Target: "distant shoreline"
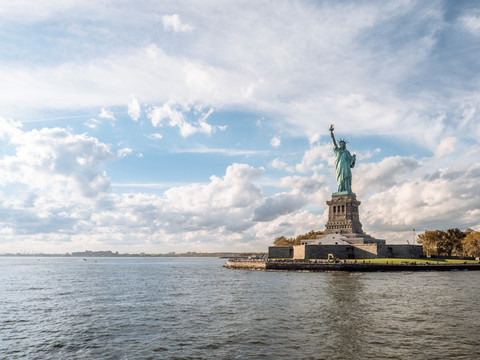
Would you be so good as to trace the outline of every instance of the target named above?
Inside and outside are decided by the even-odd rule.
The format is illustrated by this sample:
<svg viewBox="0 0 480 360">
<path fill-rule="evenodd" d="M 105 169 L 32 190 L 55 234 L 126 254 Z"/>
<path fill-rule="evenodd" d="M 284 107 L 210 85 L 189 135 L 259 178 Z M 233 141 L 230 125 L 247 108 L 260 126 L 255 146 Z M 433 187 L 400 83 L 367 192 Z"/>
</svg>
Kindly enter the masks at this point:
<svg viewBox="0 0 480 360">
<path fill-rule="evenodd" d="M 87 251 L 83 252 L 76 252 L 60 254 L 34 254 L 10 253 L 0 254 L 0 257 L 73 257 L 85 258 L 92 257 L 110 257 L 114 258 L 129 257 L 166 257 L 207 257 L 228 258 L 232 258 L 264 255 L 264 253 L 248 252 L 237 253 L 233 252 L 195 252 L 177 253 L 155 254 L 151 254 L 143 253 L 137 254 L 121 253 L 109 251 Z"/>
</svg>

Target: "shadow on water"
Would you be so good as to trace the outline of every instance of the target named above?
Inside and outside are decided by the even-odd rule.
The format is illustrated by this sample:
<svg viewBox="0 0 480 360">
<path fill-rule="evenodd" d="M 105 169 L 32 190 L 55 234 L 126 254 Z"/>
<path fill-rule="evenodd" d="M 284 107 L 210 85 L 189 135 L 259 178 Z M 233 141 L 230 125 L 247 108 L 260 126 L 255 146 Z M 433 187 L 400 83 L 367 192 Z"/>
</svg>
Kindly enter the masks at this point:
<svg viewBox="0 0 480 360">
<path fill-rule="evenodd" d="M 329 355 L 328 358 L 356 358 L 361 357 L 363 340 L 366 335 L 367 325 L 370 321 L 369 316 L 363 309 L 365 299 L 364 286 L 361 276 L 353 274 L 336 273 L 327 275 L 325 279 L 324 297 L 326 298 L 322 321 L 325 327 L 326 337 L 323 341 L 323 347 Z"/>
</svg>

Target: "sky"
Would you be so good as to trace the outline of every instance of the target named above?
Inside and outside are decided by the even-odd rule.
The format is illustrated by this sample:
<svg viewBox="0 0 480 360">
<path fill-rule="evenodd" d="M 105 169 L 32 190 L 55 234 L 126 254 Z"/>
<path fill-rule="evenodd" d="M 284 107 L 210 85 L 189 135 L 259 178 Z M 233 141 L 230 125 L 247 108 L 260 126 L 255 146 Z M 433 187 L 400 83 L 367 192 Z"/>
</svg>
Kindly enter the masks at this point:
<svg viewBox="0 0 480 360">
<path fill-rule="evenodd" d="M 313 230 L 324 230 L 327 219 L 327 201 L 336 189 L 329 125 L 334 124 L 336 137 L 348 139 L 347 148 L 358 156 L 351 187 L 361 202 L 360 217 L 365 232 L 390 243 L 405 243 L 424 230 L 456 228 L 480 230 L 480 4 L 475 1 L 312 1 L 242 1 L 200 0 L 196 1 L 112 0 L 23 0 L 2 2 L 0 9 L 0 253 L 60 253 L 89 250 L 158 253 L 194 251 L 265 251 L 277 236 L 295 236 Z"/>
</svg>

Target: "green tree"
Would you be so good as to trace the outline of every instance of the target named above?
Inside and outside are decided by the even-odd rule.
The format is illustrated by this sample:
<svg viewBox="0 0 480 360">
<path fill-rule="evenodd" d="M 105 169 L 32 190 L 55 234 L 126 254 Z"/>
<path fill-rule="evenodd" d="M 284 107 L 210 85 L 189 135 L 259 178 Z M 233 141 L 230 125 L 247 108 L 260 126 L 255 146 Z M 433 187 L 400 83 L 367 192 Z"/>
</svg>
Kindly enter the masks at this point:
<svg viewBox="0 0 480 360">
<path fill-rule="evenodd" d="M 424 252 L 428 255 L 441 255 L 445 256 L 458 255 L 462 255 L 463 251 L 463 247 L 462 240 L 465 236 L 466 233 L 456 228 L 454 229 L 449 229 L 445 231 L 440 230 L 428 231 L 419 235 L 419 243 L 423 244 Z"/>
<path fill-rule="evenodd" d="M 298 242 L 298 244 L 301 244 L 301 240 L 314 239 L 316 239 L 317 234 L 318 235 L 322 235 L 325 233 L 322 231 L 317 231 L 311 230 L 311 231 L 305 234 L 299 235 L 296 237 L 295 242 Z"/>
<path fill-rule="evenodd" d="M 423 245 L 423 250 L 426 255 L 439 255 L 440 247 L 442 240 L 443 231 L 437 230 L 432 231 L 427 231 L 423 234 L 419 234 L 418 238 L 419 238 L 418 242 Z"/>
<path fill-rule="evenodd" d="M 302 240 L 311 239 L 316 239 L 317 234 L 318 235 L 322 235 L 325 233 L 322 231 L 317 231 L 311 230 L 311 231 L 305 234 L 298 235 L 296 238 L 287 238 L 284 236 L 277 237 L 274 241 L 274 246 L 285 246 L 300 245 Z"/>
<path fill-rule="evenodd" d="M 480 257 L 480 232 L 471 230 L 472 229 L 467 229 L 465 233 L 467 235 L 463 238 L 462 242 L 464 254 L 466 256 L 471 256 Z"/>
<path fill-rule="evenodd" d="M 290 246 L 294 245 L 294 239 L 290 238 L 286 238 L 285 236 L 280 236 L 275 239 L 273 244 L 275 245 L 273 246 Z"/>
<path fill-rule="evenodd" d="M 462 255 L 463 251 L 462 240 L 466 237 L 466 233 L 457 228 L 454 229 L 449 229 L 444 232 L 443 237 L 443 249 L 447 256 L 455 255 Z"/>
</svg>

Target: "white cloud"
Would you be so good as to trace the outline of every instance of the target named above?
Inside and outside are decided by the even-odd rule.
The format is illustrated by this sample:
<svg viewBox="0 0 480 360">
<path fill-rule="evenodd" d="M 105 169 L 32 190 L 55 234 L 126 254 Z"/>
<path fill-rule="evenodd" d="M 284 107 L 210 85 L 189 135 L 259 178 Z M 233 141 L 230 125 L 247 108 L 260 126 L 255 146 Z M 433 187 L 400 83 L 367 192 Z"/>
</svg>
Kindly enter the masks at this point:
<svg viewBox="0 0 480 360">
<path fill-rule="evenodd" d="M 291 237 L 305 233 L 311 230 L 319 230 L 319 224 L 325 224 L 327 218 L 323 215 L 316 215 L 304 210 L 280 216 L 269 222 L 262 222 L 255 225 L 252 230 L 256 237 L 260 239 L 271 239 L 266 244 L 271 245 L 276 237 L 282 236 Z"/>
<path fill-rule="evenodd" d="M 302 172 L 315 171 L 322 169 L 324 165 L 319 162 L 323 162 L 327 161 L 330 165 L 333 164 L 333 155 L 332 146 L 329 144 L 321 144 L 323 145 L 315 144 L 311 144 L 310 149 L 305 152 L 302 159 L 301 163 L 296 164 L 295 168 L 298 172 Z"/>
<path fill-rule="evenodd" d="M 162 16 L 162 20 L 164 28 L 164 29 L 176 32 L 187 32 L 191 31 L 195 28 L 194 27 L 190 25 L 182 23 L 178 14 L 175 14 L 171 15 L 166 15 Z"/>
<path fill-rule="evenodd" d="M 280 137 L 276 136 L 274 136 L 271 140 L 270 142 L 271 146 L 276 148 L 280 146 L 281 145 L 281 141 Z"/>
<path fill-rule="evenodd" d="M 453 137 L 445 137 L 447 138 L 443 138 L 435 151 L 435 157 L 440 157 L 451 154 L 452 153 L 456 151 L 457 138 Z"/>
<path fill-rule="evenodd" d="M 288 166 L 286 162 L 283 161 L 278 158 L 275 158 L 275 159 L 271 161 L 269 165 L 273 168 L 281 170 L 285 169 Z"/>
<path fill-rule="evenodd" d="M 58 128 L 27 131 L 22 131 L 17 123 L 2 120 L 0 124 L 1 136 L 15 146 L 15 154 L 0 159 L 0 184 L 18 189 L 8 195 L 0 192 L 0 212 L 11 213 L 0 222 L 4 229 L 8 228 L 6 243 L 13 241 L 49 249 L 53 251 L 80 250 L 89 245 L 93 248 L 101 248 L 115 239 L 115 248 L 138 246 L 147 246 L 146 238 L 158 243 L 169 242 L 171 246 L 178 246 L 178 241 L 186 241 L 193 247 L 196 239 L 216 237 L 227 242 L 246 231 L 253 240 L 257 231 L 256 220 L 275 220 L 278 216 L 297 211 L 306 202 L 303 198 L 287 194 L 266 198 L 261 188 L 253 183 L 264 172 L 262 168 L 254 168 L 244 164 L 234 164 L 228 167 L 223 178 L 212 176 L 208 184 L 194 184 L 169 188 L 162 196 L 134 193 L 117 195 L 110 192 L 110 182 L 103 169 L 105 162 L 113 159 L 113 155 L 107 146 L 86 135 L 73 135 L 67 130 Z M 119 158 L 133 152 L 128 148 L 122 148 L 117 153 Z M 49 233 L 49 246 L 41 240 L 45 233 Z M 267 206 L 272 202 L 281 204 L 281 210 Z"/>
<path fill-rule="evenodd" d="M 130 148 L 122 148 L 117 151 L 117 157 L 119 158 L 123 158 L 132 153 L 134 151 Z"/>
<path fill-rule="evenodd" d="M 0 192 L 0 212 L 8 214 L 0 220 L 1 225 L 11 228 L 12 241 L 25 235 L 56 234 L 70 235 L 74 233 L 77 225 L 87 220 L 96 204 L 101 203 L 110 188 L 110 181 L 103 169 L 106 162 L 114 159 L 109 147 L 86 135 L 75 135 L 62 128 L 44 128 L 40 130 L 23 131 L 14 123 L 0 119 L 2 134 L 13 148 L 12 154 L 3 156 L 0 160 L 0 187 L 10 190 Z"/>
<path fill-rule="evenodd" d="M 463 16 L 459 18 L 459 22 L 463 28 L 474 35 L 480 36 L 480 15 L 478 14 L 469 14 Z"/>
<path fill-rule="evenodd" d="M 294 189 L 294 192 L 302 193 L 309 196 L 313 196 L 317 191 L 322 190 L 325 185 L 325 178 L 323 175 L 319 175 L 315 173 L 311 177 L 293 176 L 289 176 L 281 178 L 280 186 L 285 187 L 290 187 Z"/>
<path fill-rule="evenodd" d="M 140 104 L 139 103 L 137 99 L 132 94 L 131 99 L 131 100 L 128 105 L 128 114 L 131 118 L 132 120 L 136 121 L 139 119 L 141 112 Z"/>
<path fill-rule="evenodd" d="M 307 203 L 306 199 L 301 196 L 294 194 L 281 193 L 275 195 L 271 197 L 266 198 L 262 204 L 255 208 L 253 221 L 261 222 L 270 221 L 282 215 L 290 214 L 302 208 Z"/>
<path fill-rule="evenodd" d="M 376 163 L 361 163 L 353 169 L 353 181 L 352 188 L 354 192 L 361 196 L 371 193 L 384 191 L 396 185 L 410 176 L 420 166 L 414 158 L 395 156 L 393 157 L 387 157 Z"/>
<path fill-rule="evenodd" d="M 156 127 L 162 127 L 166 121 L 169 126 L 174 127 L 178 127 L 182 137 L 187 137 L 197 133 L 203 133 L 209 135 L 215 132 L 218 127 L 215 127 L 207 123 L 206 120 L 213 111 L 212 109 L 205 113 L 201 113 L 197 122 L 192 124 L 186 120 L 184 113 L 189 113 L 191 109 L 187 106 L 174 106 L 166 103 L 160 107 L 156 106 L 151 109 L 147 115 L 147 116 L 151 121 L 152 125 Z M 223 126 L 221 130 L 226 129 Z"/>
<path fill-rule="evenodd" d="M 115 121 L 116 119 L 112 111 L 110 111 L 102 107 L 101 112 L 99 115 L 100 118 L 102 118 Z"/>
<path fill-rule="evenodd" d="M 84 121 L 84 125 L 92 129 L 98 128 L 96 127 L 102 122 L 97 119 L 93 118 L 91 118 L 91 119 L 85 122 Z"/>
<path fill-rule="evenodd" d="M 475 226 L 479 224 L 478 213 L 480 206 L 480 194 L 474 190 L 474 184 L 480 180 L 480 168 L 478 164 L 468 169 L 464 168 L 444 170 L 429 174 L 421 178 L 412 176 L 397 184 L 379 191 L 363 202 L 362 209 L 364 228 L 374 229 L 379 234 L 383 232 L 392 235 L 392 232 L 410 230 L 414 228 L 423 230 L 444 229 L 455 227 L 463 229 L 469 226 Z"/>
<path fill-rule="evenodd" d="M 379 148 L 377 148 L 372 151 L 370 150 L 366 152 L 357 154 L 357 160 L 366 160 L 371 158 L 375 155 L 377 155 L 381 153 L 381 149 Z"/>
<path fill-rule="evenodd" d="M 480 145 L 474 145 L 470 147 L 465 155 L 468 156 L 470 156 L 475 155 L 480 153 Z"/>
<path fill-rule="evenodd" d="M 182 112 L 172 109 L 170 105 L 166 103 L 161 107 L 154 107 L 147 115 L 151 120 L 153 126 L 158 127 L 163 126 L 163 121 L 168 119 L 168 125 L 172 127 L 178 127 L 182 136 L 187 137 L 195 133 L 196 129 L 189 123 L 185 119 Z"/>
<path fill-rule="evenodd" d="M 417 221 L 426 226 L 443 226 L 445 219 L 458 219 L 459 224 L 478 224 L 475 184 L 480 130 L 478 118 L 480 111 L 478 49 L 470 43 L 466 32 L 479 35 L 479 13 L 461 4 L 453 17 L 450 3 L 434 4 L 422 1 L 342 3 L 333 1 L 311 2 L 285 2 L 267 1 L 261 6 L 248 2 L 196 2 L 185 13 L 185 7 L 177 2 L 112 3 L 87 0 L 62 2 L 34 0 L 4 3 L 0 9 L 0 27 L 13 36 L 0 39 L 0 45 L 8 50 L 0 63 L 0 107 L 4 113 L 23 120 L 46 111 L 69 112 L 78 109 L 102 109 L 100 116 L 89 115 L 80 120 L 106 142 L 117 142 L 119 134 L 101 133 L 100 120 L 115 122 L 115 111 L 129 99 L 128 115 L 137 122 L 143 111 L 136 97 L 148 106 L 143 108 L 154 127 L 175 127 L 185 139 L 195 134 L 210 135 L 226 127 L 213 125 L 210 115 L 218 109 L 231 117 L 231 148 L 221 142 L 195 140 L 168 151 L 241 156 L 265 154 L 246 146 L 235 132 L 236 115 L 250 113 L 259 133 L 270 131 L 298 139 L 306 136 L 311 144 L 300 160 L 291 160 L 294 154 L 280 154 L 269 166 L 291 172 L 328 174 L 329 181 L 333 181 L 331 143 L 321 143 L 328 135 L 328 127 L 333 121 L 341 136 L 354 136 L 361 142 L 383 135 L 393 139 L 399 151 L 416 157 L 392 156 L 376 163 L 359 162 L 354 171 L 354 188 L 371 217 L 362 218 L 363 224 L 390 234 Z M 322 211 L 327 191 L 320 178 L 292 176 L 271 182 L 289 188 L 280 194 L 264 195 L 254 168 L 236 165 L 229 168 L 225 177 L 214 177 L 206 184 L 170 188 L 168 195 L 112 194 L 104 163 L 116 159 L 107 145 L 87 135 L 75 135 L 65 117 L 64 128 L 25 130 L 8 122 L 0 122 L 6 149 L 0 163 L 0 209 L 8 242 L 31 246 L 42 244 L 43 231 L 49 231 L 52 244 L 70 239 L 72 246 L 101 246 L 114 237 L 117 248 L 151 246 L 202 248 L 208 239 L 235 246 L 265 242 L 267 237 L 322 228 L 324 215 L 312 215 L 304 210 L 316 202 Z M 241 197 L 244 190 L 251 204 L 226 206 L 233 193 Z M 189 198 L 209 204 L 201 214 L 188 206 Z M 359 159 L 377 159 L 377 151 L 358 150 Z M 453 158 L 460 143 L 466 144 L 466 157 Z M 52 26 L 59 30 L 53 35 L 42 32 Z M 381 153 L 393 154 L 386 141 Z M 39 50 L 47 35 L 52 41 Z M 144 124 L 130 122 L 129 129 Z M 254 223 L 253 217 L 270 220 Z M 298 163 L 289 167 L 283 159 Z M 168 144 L 166 137 L 156 148 Z M 437 156 L 420 159 L 430 152 Z"/>
<path fill-rule="evenodd" d="M 159 133 L 153 133 L 147 136 L 147 137 L 154 140 L 159 140 L 163 138 L 163 135 Z"/>
<path fill-rule="evenodd" d="M 239 249 L 253 246 L 264 247 L 280 235 L 292 236 L 311 230 L 323 230 L 327 214 L 314 215 L 304 209 L 309 206 L 316 206 L 316 211 L 326 210 L 325 201 L 331 196 L 324 176 L 315 174 L 310 177 L 290 176 L 282 178 L 277 186 L 284 187 L 286 191 L 267 196 L 256 183 L 264 172 L 263 168 L 256 168 L 243 164 L 234 164 L 228 167 L 223 177 L 212 176 L 207 184 L 194 183 L 182 186 L 171 187 L 161 195 L 138 193 L 113 194 L 110 190 L 110 181 L 104 171 L 105 162 L 115 159 L 108 146 L 86 135 L 75 135 L 65 129 L 59 128 L 23 131 L 18 123 L 2 120 L 0 124 L 0 136 L 14 147 L 14 153 L 0 158 L 0 213 L 5 214 L 0 222 L 7 249 L 18 245 L 43 247 L 56 251 L 109 248 L 131 250 L 137 247 L 143 251 L 158 251 L 158 246 L 177 249 L 184 246 L 189 250 L 200 248 L 213 238 L 219 248 Z M 362 202 L 361 219 L 365 230 L 375 236 L 400 241 L 411 228 L 479 226 L 480 195 L 476 196 L 475 185 L 480 179 L 479 165 L 429 172 L 412 159 L 398 156 L 384 159 L 378 163 L 360 165 L 354 175 L 357 195 Z M 118 155 L 131 153 L 130 148 L 120 149 Z M 48 244 L 41 239 L 48 233 Z"/>
<path fill-rule="evenodd" d="M 44 108 L 71 108 L 81 106 L 117 106 L 124 103 L 124 99 L 134 93 L 145 102 L 201 104 L 207 108 L 231 107 L 252 109 L 258 114 L 274 115 L 286 132 L 308 136 L 312 143 L 318 141 L 319 128 L 326 128 L 332 122 L 341 127 L 354 129 L 358 135 L 390 134 L 396 137 L 408 136 L 425 142 L 432 150 L 446 129 L 445 121 L 434 117 L 435 112 L 463 107 L 466 98 L 479 99 L 475 91 L 457 91 L 468 80 L 457 78 L 448 88 L 426 81 L 415 81 L 421 88 L 405 89 L 405 84 L 421 75 L 428 79 L 433 78 L 423 64 L 433 62 L 439 66 L 439 57 L 431 59 L 431 50 L 437 46 L 438 33 L 453 30 L 445 20 L 446 6 L 412 3 L 357 4 L 352 6 L 327 2 L 320 4 L 275 4 L 275 14 L 268 11 L 273 3 L 259 8 L 248 4 L 230 3 L 221 9 L 209 2 L 195 5 L 195 11 L 189 12 L 189 20 L 199 24 L 194 38 L 186 37 L 170 42 L 166 39 L 145 46 L 144 38 L 155 38 L 156 13 L 170 13 L 161 19 L 167 30 L 184 31 L 191 28 L 180 20 L 181 7 L 150 3 L 140 7 L 128 3 L 116 6 L 115 19 L 108 5 L 99 5 L 93 20 L 90 11 L 96 4 L 85 1 L 64 6 L 49 5 L 45 21 L 53 21 L 60 14 L 67 20 L 75 14 L 76 21 L 93 22 L 106 31 L 105 40 L 96 43 L 96 29 L 85 27 L 87 43 L 81 43 L 85 52 L 54 61 L 41 61 L 32 66 L 0 64 L 0 75 L 6 91 L 0 94 L 0 106 L 10 112 L 21 112 L 25 107 Z M 5 11 L 4 19 L 20 22 L 23 17 L 5 15 L 19 12 L 22 6 L 9 7 Z M 405 18 L 412 30 L 400 41 L 392 35 L 405 26 Z M 181 129 L 186 136 L 194 131 L 187 123 Z M 201 123 L 204 133 L 211 131 L 208 123 Z M 61 39 L 78 45 L 78 38 Z M 125 42 L 112 42 L 111 38 L 126 38 Z M 478 101 L 473 101 L 472 109 L 480 108 Z M 269 22 L 257 21 L 268 16 Z M 218 52 L 218 44 L 222 44 L 222 51 Z"/>
</svg>

